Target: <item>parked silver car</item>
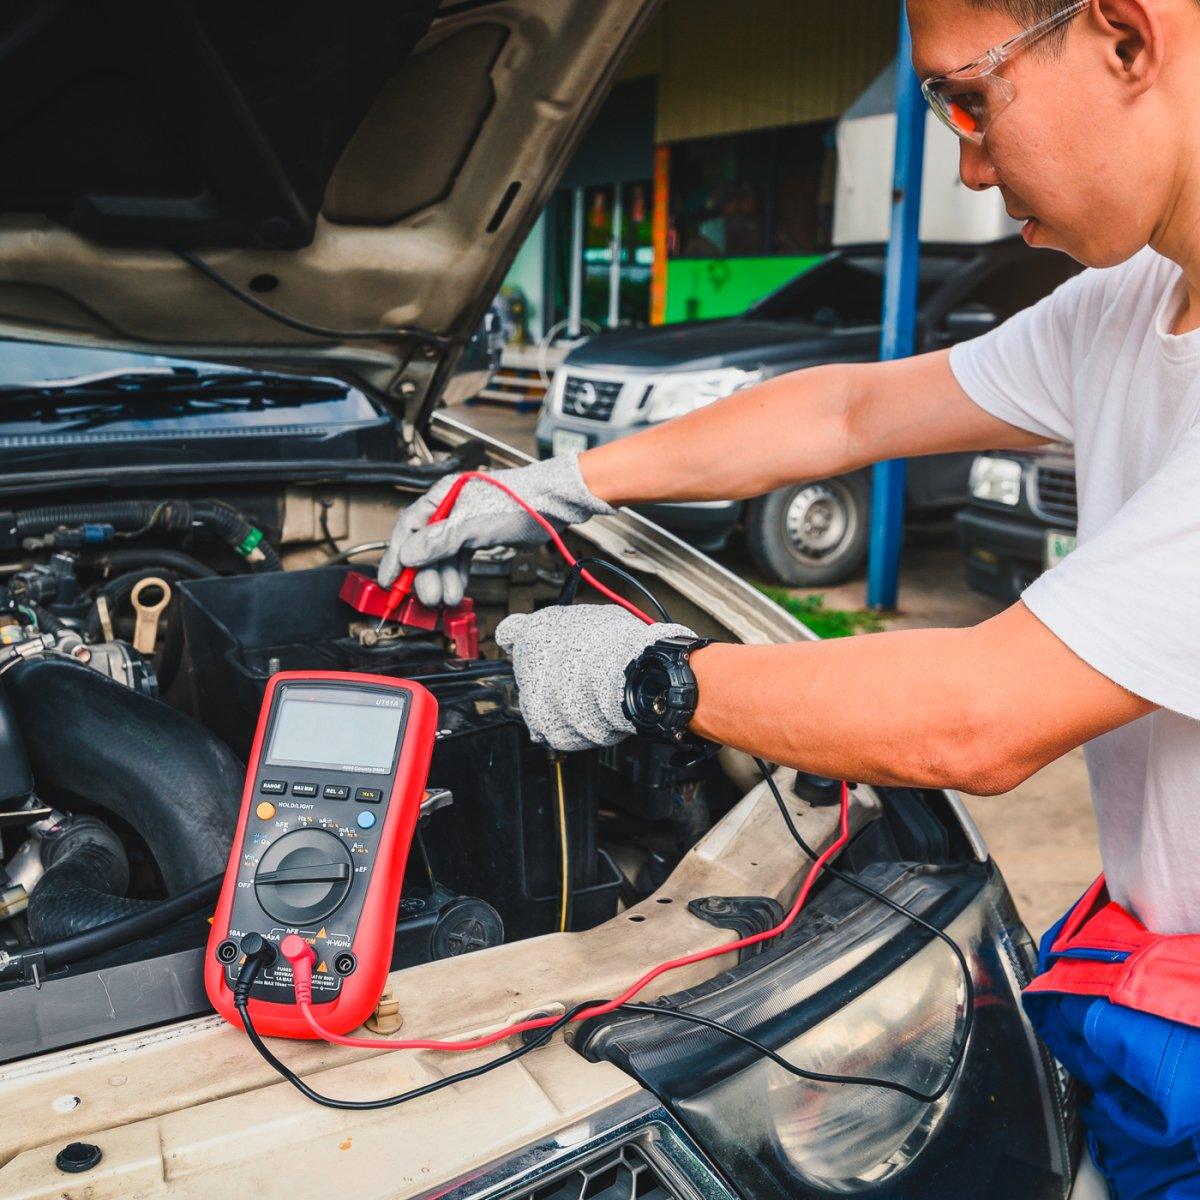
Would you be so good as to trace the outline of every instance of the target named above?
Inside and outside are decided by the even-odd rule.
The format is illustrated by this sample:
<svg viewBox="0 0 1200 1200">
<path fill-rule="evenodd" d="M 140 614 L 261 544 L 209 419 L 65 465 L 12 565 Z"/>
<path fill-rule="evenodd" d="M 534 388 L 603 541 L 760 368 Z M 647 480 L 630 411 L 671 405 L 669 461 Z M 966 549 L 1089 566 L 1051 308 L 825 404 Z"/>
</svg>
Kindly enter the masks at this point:
<svg viewBox="0 0 1200 1200">
<path fill-rule="evenodd" d="M 557 372 L 536 426 L 540 456 L 602 444 L 691 411 L 759 380 L 820 363 L 872 361 L 878 356 L 885 256 L 882 244 L 841 247 L 736 318 L 607 331 L 571 350 Z M 863 565 L 868 547 L 871 473 L 858 471 L 840 477 L 793 484 L 751 501 L 719 501 L 647 506 L 639 510 L 707 552 L 721 548 L 740 524 L 752 561 L 765 577 L 797 586 L 823 586 L 843 581 Z M 1079 268 L 1067 256 L 1037 254 L 1016 237 L 985 245 L 925 244 L 920 259 L 918 350 L 941 348 L 988 330 L 1014 312 L 1045 295 Z M 906 482 L 906 515 L 911 522 L 935 518 L 966 504 L 970 453 L 924 456 L 910 461 Z"/>
</svg>

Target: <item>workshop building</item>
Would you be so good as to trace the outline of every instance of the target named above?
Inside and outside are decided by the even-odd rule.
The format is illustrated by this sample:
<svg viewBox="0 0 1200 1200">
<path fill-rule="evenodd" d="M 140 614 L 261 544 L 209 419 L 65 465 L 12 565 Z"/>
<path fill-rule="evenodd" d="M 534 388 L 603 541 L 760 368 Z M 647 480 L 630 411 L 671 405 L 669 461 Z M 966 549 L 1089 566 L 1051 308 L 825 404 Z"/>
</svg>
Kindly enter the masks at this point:
<svg viewBox="0 0 1200 1200">
<path fill-rule="evenodd" d="M 506 293 L 515 301 L 519 340 L 535 340 L 554 324 L 576 317 L 587 331 L 628 321 L 657 323 L 734 314 L 811 263 L 831 245 L 838 152 L 837 121 L 895 56 L 899 16 L 894 0 L 771 0 L 668 0 L 636 49 L 508 276 Z"/>
</svg>

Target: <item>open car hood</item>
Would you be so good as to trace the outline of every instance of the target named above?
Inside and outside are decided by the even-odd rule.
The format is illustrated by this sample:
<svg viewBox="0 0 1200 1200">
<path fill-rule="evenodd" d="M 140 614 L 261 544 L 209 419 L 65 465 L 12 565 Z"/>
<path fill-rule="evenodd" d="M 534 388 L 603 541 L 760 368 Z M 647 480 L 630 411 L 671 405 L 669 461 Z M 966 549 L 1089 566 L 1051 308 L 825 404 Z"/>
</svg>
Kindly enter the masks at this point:
<svg viewBox="0 0 1200 1200">
<path fill-rule="evenodd" d="M 355 0 L 332 6 L 308 0 L 129 0 L 89 4 L 49 0 L 0 14 L 0 337 L 65 341 L 337 376 L 366 389 L 420 428 L 443 394 L 457 360 L 657 0 Z M 299 323 L 286 324 L 259 310 L 263 305 Z"/>
</svg>

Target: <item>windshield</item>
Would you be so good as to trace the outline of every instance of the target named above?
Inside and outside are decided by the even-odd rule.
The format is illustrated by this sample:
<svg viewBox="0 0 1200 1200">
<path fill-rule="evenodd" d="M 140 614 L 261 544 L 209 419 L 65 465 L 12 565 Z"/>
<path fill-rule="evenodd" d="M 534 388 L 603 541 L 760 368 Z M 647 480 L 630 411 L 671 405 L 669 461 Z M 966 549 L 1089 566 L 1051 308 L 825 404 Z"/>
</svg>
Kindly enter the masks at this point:
<svg viewBox="0 0 1200 1200">
<path fill-rule="evenodd" d="M 760 301 L 747 312 L 747 316 L 762 319 L 792 321 L 834 326 L 878 326 L 881 321 L 885 256 L 882 250 L 877 253 L 848 254 L 839 252 L 830 255 L 810 269 Z M 923 305 L 963 264 L 963 258 L 947 255 L 922 254 L 918 287 L 918 306 Z"/>
<path fill-rule="evenodd" d="M 197 434 L 208 438 L 270 436 L 292 429 L 378 423 L 383 416 L 364 394 L 336 379 L 264 372 L 164 355 L 0 339 L 0 453 L 40 446 L 139 440 L 173 441 L 183 434 Z"/>
<path fill-rule="evenodd" d="M 63 381 L 103 372 L 149 370 L 176 367 L 189 367 L 195 370 L 214 369 L 214 364 L 159 355 L 144 354 L 125 351 L 12 340 L 0 340 L 0 386 L 8 386 Z"/>
</svg>

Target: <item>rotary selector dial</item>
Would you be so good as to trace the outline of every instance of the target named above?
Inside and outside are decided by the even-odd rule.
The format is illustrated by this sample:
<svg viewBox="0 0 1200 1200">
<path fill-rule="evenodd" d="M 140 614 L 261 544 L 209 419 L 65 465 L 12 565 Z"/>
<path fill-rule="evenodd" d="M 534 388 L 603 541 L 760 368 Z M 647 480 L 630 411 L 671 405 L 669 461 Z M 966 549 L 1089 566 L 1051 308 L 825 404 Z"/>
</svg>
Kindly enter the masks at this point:
<svg viewBox="0 0 1200 1200">
<path fill-rule="evenodd" d="M 321 829 L 304 829 L 287 833 L 271 845 L 263 855 L 256 870 L 254 882 L 256 896 L 263 911 L 284 925 L 299 926 L 324 920 L 337 909 L 349 893 L 353 875 L 353 866 L 349 849 L 337 835 Z"/>
</svg>

